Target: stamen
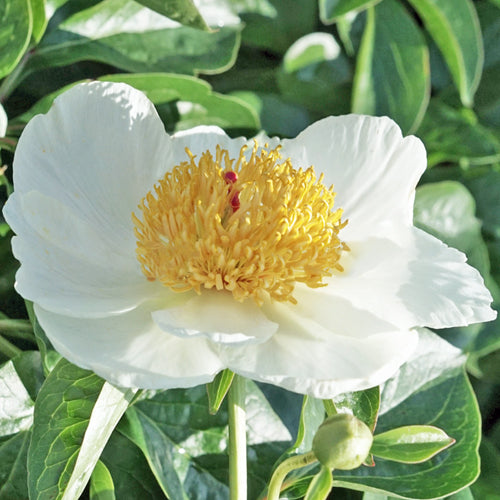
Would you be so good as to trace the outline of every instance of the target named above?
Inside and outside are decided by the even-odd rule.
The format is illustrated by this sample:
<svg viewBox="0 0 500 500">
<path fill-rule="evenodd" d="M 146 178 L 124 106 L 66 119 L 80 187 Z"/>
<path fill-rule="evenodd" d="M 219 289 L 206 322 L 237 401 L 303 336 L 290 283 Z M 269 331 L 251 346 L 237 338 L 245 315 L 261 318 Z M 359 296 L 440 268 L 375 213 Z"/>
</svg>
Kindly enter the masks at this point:
<svg viewBox="0 0 500 500">
<path fill-rule="evenodd" d="M 193 290 L 200 294 L 203 288 L 230 291 L 236 300 L 242 301 L 250 297 L 261 305 L 267 296 L 280 301 L 296 302 L 293 293 L 296 283 L 301 282 L 310 287 L 326 286 L 322 279 L 342 270 L 339 259 L 348 246 L 338 238 L 338 233 L 348 222 L 341 220 L 342 209 L 334 209 L 335 192 L 322 183 L 322 176 L 317 180 L 313 167 L 295 170 L 289 159 L 282 159 L 278 149 L 259 148 L 256 142 L 248 159 L 245 155 L 246 147 L 241 148 L 238 159 L 230 158 L 228 151 L 217 146 L 215 157 L 207 150 L 198 158 L 187 149 L 187 160 L 176 166 L 162 178 L 140 203 L 142 219 L 132 214 L 137 240 L 137 256 L 147 280 L 157 280 L 175 291 Z"/>
</svg>

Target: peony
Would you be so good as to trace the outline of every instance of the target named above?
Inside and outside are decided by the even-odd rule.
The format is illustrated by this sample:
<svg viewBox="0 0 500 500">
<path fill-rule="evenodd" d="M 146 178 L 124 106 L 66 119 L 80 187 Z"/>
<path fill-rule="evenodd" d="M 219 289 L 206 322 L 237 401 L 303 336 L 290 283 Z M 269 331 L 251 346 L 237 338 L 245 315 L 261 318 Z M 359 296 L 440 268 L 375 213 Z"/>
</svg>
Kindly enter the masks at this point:
<svg viewBox="0 0 500 500">
<path fill-rule="evenodd" d="M 410 356 L 417 342 L 417 327 L 441 328 L 491 320 L 496 316 L 490 307 L 491 298 L 478 272 L 466 264 L 466 256 L 411 225 L 415 187 L 426 166 L 425 148 L 416 137 L 404 137 L 391 119 L 352 115 L 319 120 L 293 139 L 280 140 L 262 135 L 255 139 L 229 138 L 219 127 L 198 127 L 169 136 L 151 102 L 140 92 L 124 84 L 95 82 L 77 85 L 56 99 L 50 111 L 31 120 L 20 138 L 14 160 L 14 192 L 2 211 L 15 234 L 12 251 L 21 263 L 16 280 L 16 291 L 33 303 L 37 317 L 55 348 L 73 363 L 92 370 L 116 385 L 157 389 L 188 387 L 211 381 L 225 367 L 243 376 L 321 398 L 378 385 L 393 375 Z"/>
</svg>

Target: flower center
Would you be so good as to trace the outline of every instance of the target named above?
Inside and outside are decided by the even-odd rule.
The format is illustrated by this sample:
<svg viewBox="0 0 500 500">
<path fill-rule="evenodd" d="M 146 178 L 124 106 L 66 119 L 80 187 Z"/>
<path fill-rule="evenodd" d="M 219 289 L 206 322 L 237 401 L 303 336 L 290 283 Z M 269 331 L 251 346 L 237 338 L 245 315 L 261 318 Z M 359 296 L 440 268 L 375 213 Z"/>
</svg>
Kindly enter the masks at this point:
<svg viewBox="0 0 500 500">
<path fill-rule="evenodd" d="M 201 293 L 202 288 L 230 291 L 238 302 L 251 296 L 260 306 L 268 295 L 279 301 L 296 302 L 292 294 L 296 283 L 301 282 L 311 287 L 326 286 L 322 278 L 332 275 L 333 270 L 343 271 L 339 261 L 343 250 L 349 249 L 337 236 L 348 221 L 341 221 L 342 209 L 333 210 L 335 193 L 323 184 L 323 174 L 317 179 L 313 168 L 295 169 L 289 159 L 282 160 L 279 149 L 259 148 L 256 142 L 249 160 L 245 156 L 246 147 L 242 147 L 238 159 L 230 158 L 228 151 L 217 146 L 215 157 L 207 150 L 198 159 L 186 148 L 188 159 L 169 171 L 141 201 L 142 220 L 132 213 L 137 241 L 137 257 L 145 276 L 152 281 L 156 280 L 178 292 L 192 290 Z"/>
</svg>

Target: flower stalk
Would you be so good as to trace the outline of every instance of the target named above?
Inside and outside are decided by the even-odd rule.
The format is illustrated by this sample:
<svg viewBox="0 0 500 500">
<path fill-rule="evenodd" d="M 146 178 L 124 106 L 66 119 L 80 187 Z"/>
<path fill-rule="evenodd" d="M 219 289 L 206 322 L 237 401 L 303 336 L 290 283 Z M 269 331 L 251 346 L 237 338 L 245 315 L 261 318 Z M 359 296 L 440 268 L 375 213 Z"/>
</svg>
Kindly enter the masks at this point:
<svg viewBox="0 0 500 500">
<path fill-rule="evenodd" d="M 315 454 L 311 451 L 304 454 L 292 456 L 285 460 L 277 467 L 272 476 L 269 486 L 267 500 L 279 500 L 281 488 L 284 480 L 287 474 L 294 470 L 304 467 L 317 461 Z"/>
<path fill-rule="evenodd" d="M 246 432 L 245 389 L 246 381 L 242 376 L 235 375 L 230 388 L 228 396 L 229 430 L 229 474 L 230 500 L 247 500 L 247 470 L 246 447 Z"/>
</svg>

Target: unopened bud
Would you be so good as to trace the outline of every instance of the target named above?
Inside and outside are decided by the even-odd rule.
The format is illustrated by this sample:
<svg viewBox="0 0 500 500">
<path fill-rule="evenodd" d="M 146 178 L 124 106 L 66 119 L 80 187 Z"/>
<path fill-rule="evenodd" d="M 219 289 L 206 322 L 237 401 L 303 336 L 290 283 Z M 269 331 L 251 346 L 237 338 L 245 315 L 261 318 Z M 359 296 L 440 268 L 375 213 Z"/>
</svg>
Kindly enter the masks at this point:
<svg viewBox="0 0 500 500">
<path fill-rule="evenodd" d="M 346 414 L 337 414 L 326 419 L 319 427 L 313 439 L 312 450 L 319 462 L 330 469 L 349 470 L 359 467 L 365 460 L 369 454 L 373 439 L 373 435 L 367 425 L 352 415 Z"/>
</svg>

